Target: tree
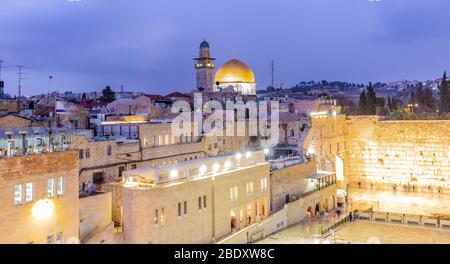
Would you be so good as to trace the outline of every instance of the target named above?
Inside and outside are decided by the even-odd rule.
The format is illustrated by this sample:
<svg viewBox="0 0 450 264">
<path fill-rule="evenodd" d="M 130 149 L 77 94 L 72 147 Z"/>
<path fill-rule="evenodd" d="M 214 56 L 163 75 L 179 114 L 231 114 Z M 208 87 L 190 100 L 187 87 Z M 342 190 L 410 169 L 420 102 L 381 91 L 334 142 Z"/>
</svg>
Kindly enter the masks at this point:
<svg viewBox="0 0 450 264">
<path fill-rule="evenodd" d="M 413 104 L 417 103 L 415 93 L 413 90 L 411 93 L 410 99 L 410 103 Z"/>
<path fill-rule="evenodd" d="M 443 76 L 441 84 L 439 88 L 440 94 L 439 109 L 441 113 L 447 113 L 449 110 L 449 97 L 448 84 L 446 75 L 446 71 L 445 71 Z"/>
<path fill-rule="evenodd" d="M 106 86 L 106 88 L 102 90 L 102 96 L 100 97 L 100 101 L 106 103 L 110 103 L 114 101 L 115 101 L 115 94 L 110 87 L 111 86 Z"/>
<path fill-rule="evenodd" d="M 374 115 L 376 112 L 376 94 L 371 82 L 370 82 L 368 87 L 367 90 L 367 96 L 366 94 L 367 100 L 367 114 L 372 115 Z"/>
<path fill-rule="evenodd" d="M 366 115 L 367 113 L 367 99 L 366 92 L 367 91 L 363 90 L 360 95 L 359 103 L 358 108 L 358 114 L 362 115 Z"/>
</svg>

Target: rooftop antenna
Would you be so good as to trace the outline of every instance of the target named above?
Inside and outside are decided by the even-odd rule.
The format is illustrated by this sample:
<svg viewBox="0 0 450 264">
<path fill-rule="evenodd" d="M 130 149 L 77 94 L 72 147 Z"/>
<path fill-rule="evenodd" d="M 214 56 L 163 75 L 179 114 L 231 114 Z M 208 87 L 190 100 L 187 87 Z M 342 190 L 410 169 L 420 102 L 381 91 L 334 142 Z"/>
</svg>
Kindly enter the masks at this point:
<svg viewBox="0 0 450 264">
<path fill-rule="evenodd" d="M 274 88 L 274 74 L 275 68 L 274 61 L 272 58 L 271 65 L 271 87 Z"/>
<path fill-rule="evenodd" d="M 28 74 L 22 71 L 24 68 L 28 68 L 28 67 L 21 65 L 16 65 L 15 67 L 19 68 L 18 69 L 18 96 L 20 99 L 21 95 L 21 81 L 27 79 L 23 77 L 24 74 Z"/>
<path fill-rule="evenodd" d="M 123 91 L 124 86 L 122 84 L 121 87 L 121 93 L 123 93 L 124 89 Z"/>
</svg>

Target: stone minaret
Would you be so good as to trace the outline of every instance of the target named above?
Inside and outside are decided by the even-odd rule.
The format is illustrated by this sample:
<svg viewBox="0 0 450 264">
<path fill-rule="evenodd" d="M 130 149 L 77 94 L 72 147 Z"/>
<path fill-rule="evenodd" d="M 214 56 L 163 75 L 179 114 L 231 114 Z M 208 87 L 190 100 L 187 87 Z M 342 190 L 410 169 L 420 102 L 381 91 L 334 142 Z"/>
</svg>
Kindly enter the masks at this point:
<svg viewBox="0 0 450 264">
<path fill-rule="evenodd" d="M 199 56 L 198 58 L 194 58 L 195 62 L 194 66 L 196 70 L 196 86 L 197 90 L 207 92 L 213 92 L 213 72 L 215 67 L 214 63 L 215 59 L 210 57 L 210 51 L 208 42 L 204 40 L 200 45 Z"/>
</svg>

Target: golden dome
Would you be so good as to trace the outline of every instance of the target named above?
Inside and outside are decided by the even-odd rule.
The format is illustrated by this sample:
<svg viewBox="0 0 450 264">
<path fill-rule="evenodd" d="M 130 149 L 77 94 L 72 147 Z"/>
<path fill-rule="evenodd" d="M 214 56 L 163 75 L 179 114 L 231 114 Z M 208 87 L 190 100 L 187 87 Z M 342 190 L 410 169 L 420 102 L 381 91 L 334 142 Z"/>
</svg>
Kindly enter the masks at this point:
<svg viewBox="0 0 450 264">
<path fill-rule="evenodd" d="M 227 83 L 255 83 L 255 78 L 252 70 L 244 63 L 236 59 L 231 59 L 222 65 L 218 70 L 215 75 L 214 82 L 215 84 L 220 83 L 218 84 Z"/>
</svg>

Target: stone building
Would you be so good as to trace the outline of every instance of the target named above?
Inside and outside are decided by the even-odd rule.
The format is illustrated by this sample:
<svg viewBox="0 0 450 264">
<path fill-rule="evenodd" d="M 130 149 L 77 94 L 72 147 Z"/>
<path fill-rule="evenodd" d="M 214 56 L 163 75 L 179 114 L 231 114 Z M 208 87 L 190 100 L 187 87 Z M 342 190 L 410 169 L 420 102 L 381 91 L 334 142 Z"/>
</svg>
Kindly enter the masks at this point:
<svg viewBox="0 0 450 264">
<path fill-rule="evenodd" d="M 98 185 L 105 182 L 118 181 L 122 180 L 123 172 L 127 170 L 145 167 L 152 167 L 159 165 L 169 164 L 217 155 L 219 150 L 217 139 L 216 137 L 185 135 L 175 136 L 172 132 L 171 123 L 127 122 L 106 122 L 101 127 L 97 127 L 98 136 L 93 138 L 87 138 L 84 136 L 77 136 L 72 139 L 74 147 L 79 150 L 80 166 L 80 181 L 85 183 L 92 182 Z"/>
<path fill-rule="evenodd" d="M 2 202 L 0 206 L 0 216 L 2 220 L 0 227 L 0 243 L 45 243 L 49 244 L 76 243 L 78 239 L 79 208 L 78 191 L 78 160 L 76 151 L 68 150 L 69 151 L 50 152 L 33 155 L 27 155 L 11 157 L 0 157 L 0 194 Z"/>
<path fill-rule="evenodd" d="M 250 225 L 264 219 L 269 215 L 270 197 L 269 167 L 262 150 L 258 152 L 247 152 L 242 154 L 207 158 L 173 164 L 127 171 L 122 182 L 107 184 L 113 192 L 122 191 L 123 238 L 125 243 L 210 243 Z"/>
</svg>

